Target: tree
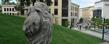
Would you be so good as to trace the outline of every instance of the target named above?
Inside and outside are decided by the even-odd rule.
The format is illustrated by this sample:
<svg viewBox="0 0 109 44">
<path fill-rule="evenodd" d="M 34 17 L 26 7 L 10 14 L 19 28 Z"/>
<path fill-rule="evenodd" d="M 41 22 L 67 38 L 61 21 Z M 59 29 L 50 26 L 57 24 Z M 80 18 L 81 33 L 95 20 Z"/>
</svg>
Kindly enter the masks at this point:
<svg viewBox="0 0 109 44">
<path fill-rule="evenodd" d="M 9 4 L 11 0 L 1 0 L 2 2 L 2 4 Z"/>
<path fill-rule="evenodd" d="M 61 26 L 68 27 L 69 23 L 68 21 L 64 21 L 65 22 L 61 24 L 63 25 Z"/>
<path fill-rule="evenodd" d="M 19 5 L 18 3 L 15 7 L 16 10 L 21 12 L 20 13 L 22 16 L 24 13 L 24 8 L 25 0 L 17 0 L 21 3 Z"/>
<path fill-rule="evenodd" d="M 93 24 L 94 26 L 100 28 L 102 27 L 103 23 L 103 21 L 101 17 L 94 17 L 92 18 Z"/>
<path fill-rule="evenodd" d="M 47 4 L 49 7 L 52 3 L 52 1 L 50 0 L 45 0 L 45 2 L 42 0 L 40 0 L 38 1 L 43 2 Z M 34 3 L 37 1 L 35 0 L 31 0 L 33 4 L 34 6 Z"/>
<path fill-rule="evenodd" d="M 25 6 L 24 8 L 25 4 L 26 6 L 30 6 L 31 2 L 30 0 L 19 0 L 20 4 L 15 6 L 15 8 L 18 12 L 19 10 L 22 16 L 24 14 L 24 10 Z"/>
<path fill-rule="evenodd" d="M 47 5 L 49 6 L 53 3 L 52 2 L 51 0 L 46 0 Z"/>
<path fill-rule="evenodd" d="M 31 2 L 30 0 L 26 0 L 26 5 L 29 6 L 30 6 Z"/>
<path fill-rule="evenodd" d="M 25 6 L 30 6 L 30 4 L 31 4 L 35 5 L 33 4 L 37 1 L 35 0 L 18 0 L 20 1 L 20 5 L 18 5 L 14 8 L 16 8 L 16 10 L 20 11 L 20 12 L 23 16 L 24 12 L 24 8 L 26 7 L 23 6 L 27 5 Z M 47 5 L 51 5 L 52 1 L 50 0 L 45 0 L 47 4 Z M 41 1 L 43 2 L 44 1 L 40 0 Z"/>
<path fill-rule="evenodd" d="M 109 19 L 105 19 L 105 23 L 104 20 L 104 19 L 100 17 L 93 17 L 92 20 L 93 21 L 92 24 L 93 25 L 96 27 L 101 28 L 104 24 L 105 27 L 109 29 Z"/>
<path fill-rule="evenodd" d="M 21 14 L 24 14 L 24 5 L 29 6 L 31 5 L 29 4 L 33 4 L 33 6 L 36 1 L 37 0 L 20 0 L 20 5 L 15 7 L 17 8 L 15 9 L 19 10 L 20 10 Z M 45 0 L 48 6 L 49 6 L 53 3 L 52 2 L 51 0 Z M 43 0 L 38 0 L 41 1 Z M 21 9 L 19 9 L 19 8 L 20 8 Z"/>
<path fill-rule="evenodd" d="M 28 6 L 30 6 L 30 4 L 31 4 L 35 5 L 33 4 L 37 1 L 35 0 L 20 0 L 21 4 L 23 4 L 24 6 L 24 4 Z M 49 7 L 52 3 L 52 1 L 50 0 L 45 0 L 45 2 L 42 0 L 38 0 L 41 2 L 43 2 L 47 4 Z"/>
</svg>

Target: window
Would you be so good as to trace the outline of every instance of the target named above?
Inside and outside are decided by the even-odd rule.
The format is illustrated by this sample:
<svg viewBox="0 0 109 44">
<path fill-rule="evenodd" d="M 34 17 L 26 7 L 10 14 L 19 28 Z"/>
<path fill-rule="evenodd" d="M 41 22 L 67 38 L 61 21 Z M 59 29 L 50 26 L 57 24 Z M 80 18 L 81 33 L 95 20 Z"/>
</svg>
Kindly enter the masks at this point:
<svg viewBox="0 0 109 44">
<path fill-rule="evenodd" d="M 68 17 L 68 0 L 62 0 L 62 17 Z"/>
<path fill-rule="evenodd" d="M 6 8 L 4 8 L 4 11 L 6 11 Z"/>
<path fill-rule="evenodd" d="M 75 11 L 78 11 L 78 8 L 75 8 Z"/>
<path fill-rule="evenodd" d="M 73 13 L 71 11 L 71 16 L 73 16 Z"/>
<path fill-rule="evenodd" d="M 11 12 L 11 7 L 10 10 Z"/>
<path fill-rule="evenodd" d="M 71 16 L 74 16 L 74 12 L 71 12 Z"/>
<path fill-rule="evenodd" d="M 105 6 L 109 6 L 109 4 L 105 4 Z"/>
<path fill-rule="evenodd" d="M 62 0 L 62 8 L 64 8 L 68 9 L 68 2 L 69 4 L 68 0 Z"/>
<path fill-rule="evenodd" d="M 71 19 L 71 26 L 74 26 L 75 21 L 74 23 L 75 19 Z"/>
<path fill-rule="evenodd" d="M 55 6 L 58 6 L 58 0 L 55 0 Z"/>
<path fill-rule="evenodd" d="M 78 13 L 75 13 L 75 16 L 78 16 Z"/>
<path fill-rule="evenodd" d="M 14 11 L 14 8 L 12 8 L 12 11 Z"/>
<path fill-rule="evenodd" d="M 66 9 L 62 9 L 62 17 L 68 17 L 68 10 Z"/>
<path fill-rule="evenodd" d="M 100 10 L 98 9 L 99 10 L 94 10 L 93 12 L 93 16 L 96 17 L 101 17 L 102 12 L 101 8 Z"/>
<path fill-rule="evenodd" d="M 11 13 L 10 14 L 11 16 Z"/>
<path fill-rule="evenodd" d="M 9 8 L 7 8 L 7 11 L 9 11 Z"/>
<path fill-rule="evenodd" d="M 11 14 L 14 15 L 14 13 Z"/>
<path fill-rule="evenodd" d="M 56 15 L 58 15 L 58 9 L 54 9 L 55 16 Z"/>
</svg>

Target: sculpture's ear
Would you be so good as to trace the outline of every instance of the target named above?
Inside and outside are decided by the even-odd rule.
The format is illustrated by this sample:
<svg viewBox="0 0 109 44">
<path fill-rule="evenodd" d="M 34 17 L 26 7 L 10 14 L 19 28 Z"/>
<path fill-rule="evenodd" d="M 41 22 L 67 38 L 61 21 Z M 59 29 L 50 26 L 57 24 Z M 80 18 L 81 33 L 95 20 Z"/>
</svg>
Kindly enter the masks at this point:
<svg viewBox="0 0 109 44">
<path fill-rule="evenodd" d="M 25 9 L 25 10 L 26 13 L 25 13 L 28 17 L 31 11 L 31 7 L 29 7 Z"/>
<path fill-rule="evenodd" d="M 30 12 L 32 11 L 33 7 L 31 6 L 32 7 L 28 7 L 26 15 L 29 16 Z"/>
</svg>

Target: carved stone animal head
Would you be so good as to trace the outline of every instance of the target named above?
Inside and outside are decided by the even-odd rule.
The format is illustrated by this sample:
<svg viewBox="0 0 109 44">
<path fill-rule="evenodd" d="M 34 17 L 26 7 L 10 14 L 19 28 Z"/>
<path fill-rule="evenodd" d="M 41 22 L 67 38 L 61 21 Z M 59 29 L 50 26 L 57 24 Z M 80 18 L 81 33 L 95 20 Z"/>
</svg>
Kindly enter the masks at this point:
<svg viewBox="0 0 109 44">
<path fill-rule="evenodd" d="M 48 13 L 49 11 L 49 7 L 44 3 L 35 1 L 37 2 L 34 4 L 35 10 L 43 12 L 47 11 Z"/>
</svg>

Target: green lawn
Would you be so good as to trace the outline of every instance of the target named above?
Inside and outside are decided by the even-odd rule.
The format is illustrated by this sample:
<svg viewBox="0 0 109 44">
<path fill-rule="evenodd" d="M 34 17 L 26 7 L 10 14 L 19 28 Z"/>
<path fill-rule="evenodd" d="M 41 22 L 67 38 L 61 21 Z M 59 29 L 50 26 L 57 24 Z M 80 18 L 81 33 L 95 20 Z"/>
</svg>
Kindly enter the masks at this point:
<svg viewBox="0 0 109 44">
<path fill-rule="evenodd" d="M 56 25 L 54 25 L 53 28 L 54 28 L 52 36 L 53 40 L 52 39 L 52 44 L 99 44 L 100 43 L 100 39 L 97 38 L 83 33 L 73 30 L 60 26 Z"/>
<path fill-rule="evenodd" d="M 0 14 L 0 44 L 27 44 L 26 38 L 22 30 L 22 26 L 25 18 L 15 16 L 3 15 Z M 53 27 L 52 40 L 51 44 L 99 44 L 100 43 L 100 39 L 99 39 L 95 37 L 90 36 L 77 31 L 74 31 L 64 27 L 58 25 L 54 25 Z"/>
</svg>

